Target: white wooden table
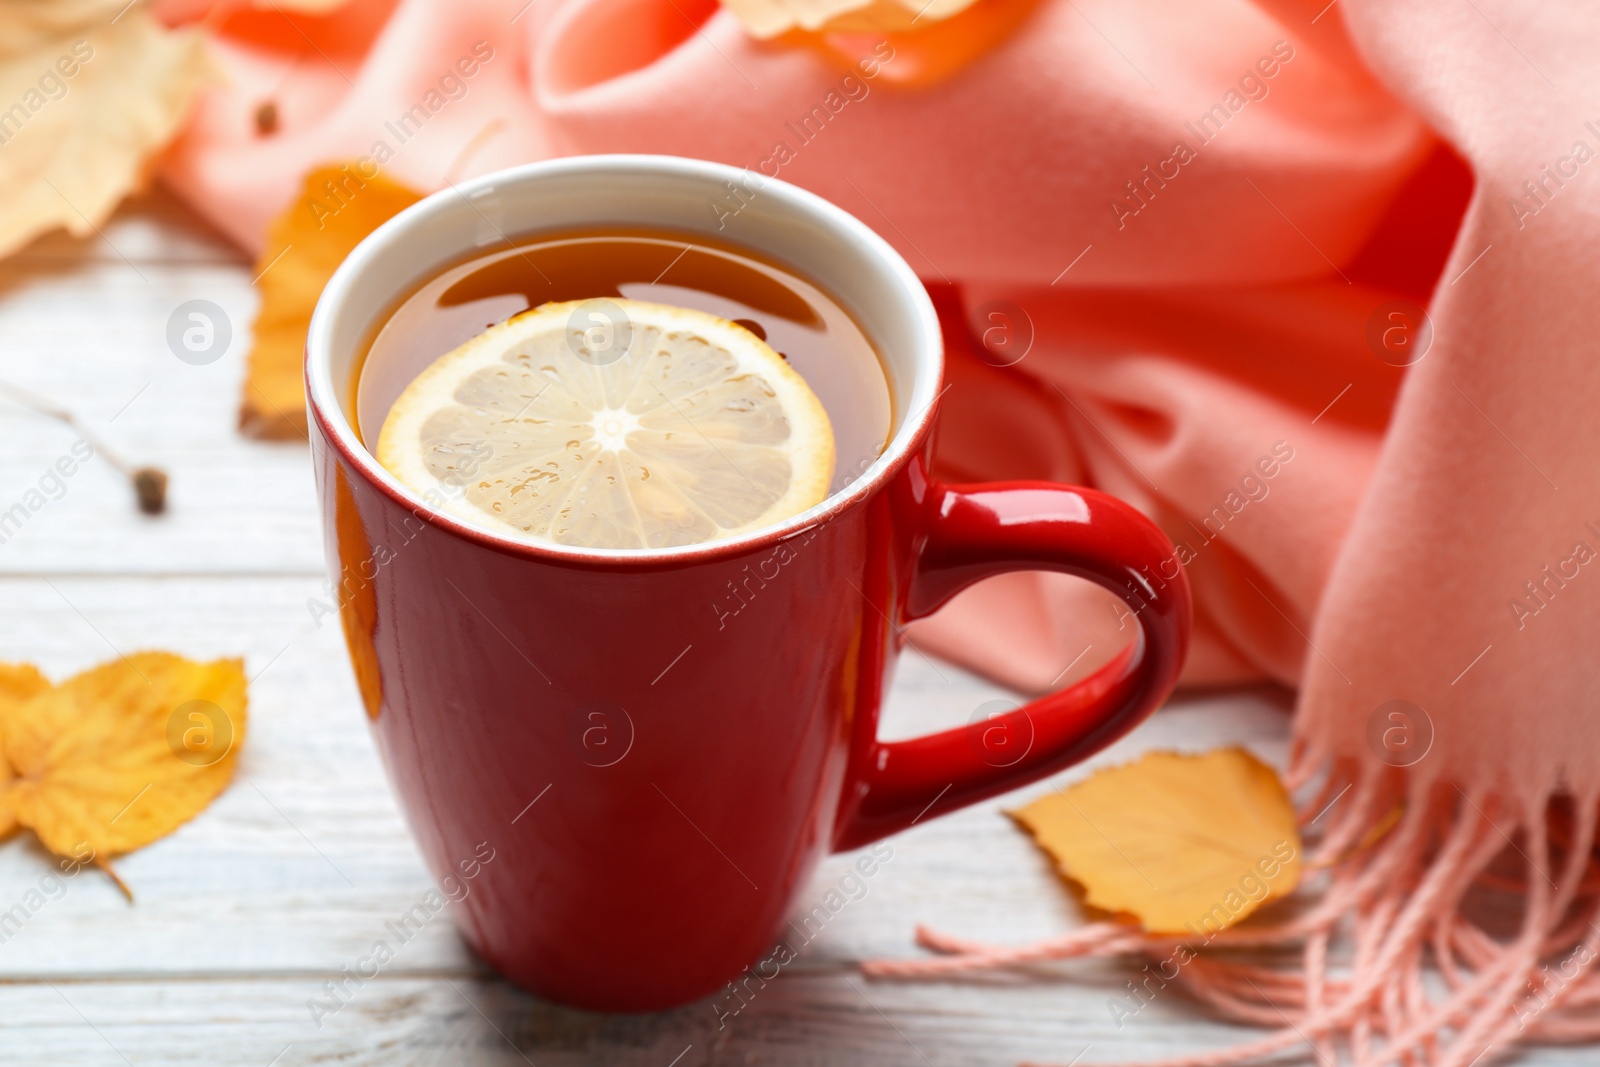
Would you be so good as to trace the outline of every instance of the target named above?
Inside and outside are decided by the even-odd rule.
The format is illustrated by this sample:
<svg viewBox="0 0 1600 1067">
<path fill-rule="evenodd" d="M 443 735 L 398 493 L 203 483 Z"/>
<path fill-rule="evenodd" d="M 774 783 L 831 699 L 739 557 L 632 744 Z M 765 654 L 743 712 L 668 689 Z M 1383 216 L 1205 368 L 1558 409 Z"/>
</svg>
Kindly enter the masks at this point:
<svg viewBox="0 0 1600 1067">
<path fill-rule="evenodd" d="M 1167 994 L 1118 1029 L 1106 1004 L 1133 969 L 1085 962 L 975 980 L 921 983 L 864 980 L 855 964 L 865 958 L 918 955 L 911 932 L 919 920 L 953 933 L 1005 943 L 1061 933 L 1080 921 L 1077 907 L 1034 847 L 991 802 L 893 837 L 893 858 L 788 969 L 722 1029 L 709 1003 L 651 1016 L 606 1017 L 549 1006 L 503 983 L 468 952 L 443 916 L 428 925 L 338 1013 L 316 1025 L 307 1002 L 431 887 L 378 764 L 335 621 L 318 627 L 306 601 L 322 595 L 321 544 L 306 446 L 250 442 L 233 431 L 249 325 L 256 305 L 247 262 L 159 194 L 130 205 L 93 241 L 50 238 L 0 264 L 0 376 L 69 404 L 134 462 L 160 463 L 172 475 L 168 515 L 139 516 L 126 483 L 100 458 L 88 463 L 0 549 L 0 658 L 36 662 L 55 678 L 134 650 L 162 647 L 197 657 L 244 655 L 252 678 L 250 730 L 234 784 L 204 814 L 168 838 L 117 864 L 138 899 L 132 906 L 95 870 L 78 875 L 0 945 L 0 1064 L 116 1065 L 619 1064 L 659 1067 L 737 1064 L 1009 1065 L 1025 1059 L 1094 1064 L 1235 1044 L 1250 1032 L 1212 1022 L 1180 994 Z M 1265 691 L 1177 703 L 1095 762 L 1120 761 L 1149 746 L 1200 750 L 1239 740 L 1278 763 L 1287 743 L 1286 697 Z M 885 733 L 902 736 L 960 723 L 1003 690 L 912 652 L 901 663 Z M 73 431 L 0 400 L 0 512 L 22 496 L 75 440 Z M 218 303 L 232 319 L 233 346 L 217 363 L 195 367 L 175 359 L 164 338 L 173 308 L 197 297 Z M 54 868 L 25 833 L 0 846 L 0 914 L 13 907 Z M 1593 1051 L 1540 1050 L 1522 1063 L 1592 1063 Z M 817 896 L 848 866 L 838 856 L 818 875 Z M 1013 807 L 1048 787 L 1007 797 Z"/>
</svg>

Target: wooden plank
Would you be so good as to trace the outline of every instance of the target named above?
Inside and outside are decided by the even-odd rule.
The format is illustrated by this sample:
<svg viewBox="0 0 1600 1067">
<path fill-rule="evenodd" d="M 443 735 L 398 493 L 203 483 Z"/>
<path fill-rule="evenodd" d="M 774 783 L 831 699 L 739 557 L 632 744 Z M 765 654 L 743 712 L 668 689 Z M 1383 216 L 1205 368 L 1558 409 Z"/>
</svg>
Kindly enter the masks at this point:
<svg viewBox="0 0 1600 1067">
<path fill-rule="evenodd" d="M 1118 1027 L 1104 1004 L 1126 978 L 1111 967 L 1077 967 L 1072 973 L 1038 974 L 1025 981 L 963 985 L 874 982 L 846 973 L 783 973 L 753 996 L 739 1015 L 721 1019 L 705 1004 L 650 1015 L 603 1016 L 565 1010 L 533 999 L 499 982 L 456 978 L 378 978 L 350 989 L 342 1009 L 317 1014 L 311 1004 L 327 995 L 315 977 L 242 981 L 122 983 L 77 982 L 11 987 L 0 992 L 8 1020 L 0 1029 L 0 1058 L 9 1063 L 77 1065 L 235 1065 L 283 1067 L 335 1063 L 350 1067 L 455 1064 L 555 1067 L 602 1064 L 612 1067 L 693 1067 L 740 1064 L 804 1067 L 868 1064 L 890 1067 L 965 1067 L 1033 1062 L 1095 1064 L 1151 1060 L 1227 1047 L 1254 1037 L 1254 1031 L 1204 1020 L 1201 1009 L 1174 988 Z M 1594 1062 L 1592 1048 L 1540 1048 L 1503 1062 L 1533 1067 L 1576 1067 Z M 1310 1054 L 1277 1059 L 1282 1064 L 1316 1064 Z"/>
<path fill-rule="evenodd" d="M 131 909 L 94 872 L 86 872 L 0 950 L 0 971 L 9 974 L 137 973 L 335 967 L 390 915 L 400 914 L 429 884 L 379 768 L 349 672 L 336 622 L 316 628 L 304 601 L 319 592 L 313 579 L 74 579 L 0 581 L 0 596 L 12 608 L 5 645 L 5 657 L 40 663 L 54 678 L 136 648 L 170 648 L 197 657 L 243 655 L 252 676 L 250 725 L 236 782 L 200 819 L 117 865 L 139 898 Z M 0 848 L 0 911 L 9 908 L 51 868 L 25 834 Z M 410 955 L 416 966 L 459 965 L 463 957 L 453 934 L 442 923 L 419 938 Z"/>
<path fill-rule="evenodd" d="M 250 325 L 257 305 L 248 264 L 196 224 L 177 225 L 176 206 L 158 197 L 118 216 L 101 237 L 82 241 L 52 235 L 0 264 L 0 378 L 72 408 L 113 450 L 135 465 L 159 465 L 170 474 L 169 511 L 157 519 L 137 513 L 130 486 L 103 454 L 79 465 L 71 450 L 78 433 L 0 397 L 0 573 L 314 573 L 322 564 L 307 450 L 302 443 L 268 444 L 244 439 L 234 433 Z M 182 361 L 167 343 L 168 318 L 191 299 L 212 301 L 230 325 L 231 342 L 214 362 L 198 365 Z M 62 461 L 72 468 L 70 476 L 57 478 Z"/>
<path fill-rule="evenodd" d="M 6 259 L 6 263 L 43 271 L 55 268 L 70 270 L 86 262 L 131 264 L 158 267 L 202 262 L 247 264 L 248 258 L 159 184 L 127 199 L 97 233 L 78 239 L 61 230 L 46 234 Z"/>
<path fill-rule="evenodd" d="M 1117 976 L 1078 978 L 1100 995 L 1084 995 L 1061 979 L 990 988 L 871 982 L 849 974 L 784 973 L 753 995 L 739 1015 L 721 1018 L 705 1004 L 643 1016 L 602 1016 L 570 1011 L 535 1000 L 495 980 L 380 978 L 352 987 L 342 1009 L 319 1013 L 314 1005 L 328 996 L 315 977 L 256 981 L 117 983 L 77 982 L 11 987 L 0 993 L 8 1021 L 0 1030 L 0 1057 L 6 1062 L 68 1064 L 240 1064 L 281 1067 L 335 1062 L 351 1066 L 453 1063 L 678 1067 L 715 1064 L 833 1065 L 851 1062 L 906 1067 L 1014 1063 L 1024 1058 L 1064 1064 L 1081 1055 L 1086 1063 L 1156 1057 L 1229 1044 L 1243 1035 L 1232 1028 L 1184 1020 L 1191 1010 L 1177 995 L 1117 1029 L 1103 1003 Z"/>
</svg>

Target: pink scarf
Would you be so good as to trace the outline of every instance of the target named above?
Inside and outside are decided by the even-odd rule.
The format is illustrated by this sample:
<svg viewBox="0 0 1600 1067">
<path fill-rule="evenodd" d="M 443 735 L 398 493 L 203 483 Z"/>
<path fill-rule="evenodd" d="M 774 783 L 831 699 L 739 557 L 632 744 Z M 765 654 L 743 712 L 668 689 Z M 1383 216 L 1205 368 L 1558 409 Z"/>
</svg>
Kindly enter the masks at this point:
<svg viewBox="0 0 1600 1067">
<path fill-rule="evenodd" d="M 707 0 L 356 0 L 332 17 L 287 19 L 274 11 L 213 15 L 214 44 L 233 83 L 211 94 L 165 166 L 165 180 L 244 247 L 254 249 L 311 164 L 381 154 L 386 174 L 422 188 L 517 162 L 574 152 L 661 151 L 746 165 L 811 188 L 857 214 L 897 245 L 971 337 L 956 348 L 939 460 L 948 478 L 1040 477 L 1095 484 L 1136 502 L 1178 542 L 1197 597 L 1197 636 L 1185 679 L 1196 686 L 1268 679 L 1299 688 L 1293 781 L 1316 789 L 1306 811 L 1329 869 L 1314 907 L 1292 920 L 1228 931 L 1228 942 L 1303 944 L 1304 966 L 1283 973 L 1201 958 L 1188 970 L 1190 987 L 1232 1018 L 1281 1029 L 1251 1048 L 1182 1060 L 1195 1066 L 1337 1040 L 1368 1067 L 1393 1061 L 1423 1042 L 1453 1067 L 1518 1038 L 1600 1037 L 1593 1015 L 1600 890 L 1590 864 L 1600 767 L 1593 657 L 1600 629 L 1600 374 L 1593 310 L 1600 279 L 1600 104 L 1600 11 L 1495 0 L 1042 0 L 1018 32 L 936 85 L 894 85 L 904 42 L 871 74 L 791 43 L 757 42 Z M 973 589 L 920 629 L 918 642 L 1017 687 L 1039 691 L 1112 658 L 1129 631 L 1106 597 L 1064 578 L 1020 574 Z M 1048 945 L 1002 950 L 925 933 L 947 959 L 877 966 L 878 973 L 922 974 L 1089 953 L 1169 953 L 1169 943 L 1098 923 Z M 1496 942 L 1459 909 L 1469 885 L 1493 874 L 1525 897 L 1523 931 Z M 1337 929 L 1354 939 L 1354 969 L 1331 976 L 1326 948 Z M 1442 1000 L 1418 979 L 1425 948 L 1449 984 Z M 279 131 L 264 137 L 251 117 L 266 99 L 276 103 Z M 178 0 L 167 13 L 178 20 L 208 5 Z"/>
</svg>

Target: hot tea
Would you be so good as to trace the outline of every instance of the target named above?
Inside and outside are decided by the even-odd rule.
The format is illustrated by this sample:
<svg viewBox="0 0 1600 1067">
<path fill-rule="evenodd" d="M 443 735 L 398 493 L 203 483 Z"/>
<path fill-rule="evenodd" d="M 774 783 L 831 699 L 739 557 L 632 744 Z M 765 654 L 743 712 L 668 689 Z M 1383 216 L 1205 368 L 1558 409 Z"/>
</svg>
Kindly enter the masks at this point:
<svg viewBox="0 0 1600 1067">
<path fill-rule="evenodd" d="M 503 407 L 492 419 L 504 456 L 509 447 L 537 451 L 543 439 L 552 458 L 517 469 L 515 478 L 472 500 L 476 507 L 530 535 L 595 547 L 664 547 L 722 536 L 762 508 L 720 519 L 716 494 L 672 506 L 710 513 L 713 520 L 673 514 L 666 527 L 644 523 L 644 532 L 603 530 L 556 518 L 550 501 L 593 500 L 627 485 L 636 498 L 669 482 L 720 478 L 729 497 L 765 493 L 763 460 L 771 448 L 745 449 L 732 429 L 718 435 L 716 417 L 772 405 L 783 422 L 784 380 L 801 380 L 820 403 L 833 439 L 825 458 L 798 458 L 796 474 L 817 481 L 814 499 L 801 500 L 791 515 L 844 486 L 879 456 L 889 437 L 893 412 L 888 380 L 872 346 L 848 313 L 821 289 L 792 271 L 734 246 L 661 231 L 546 235 L 502 245 L 444 270 L 404 299 L 375 331 L 358 376 L 354 406 L 358 428 L 370 447 L 407 415 L 417 428 L 430 415 L 432 463 L 455 469 L 451 448 L 462 448 L 473 412 L 456 406 L 454 423 L 436 411 L 402 412 L 441 364 L 456 361 L 447 402 L 466 403 L 481 417 L 488 393 L 463 384 L 471 360 L 498 381 L 508 378 L 505 361 L 519 360 L 521 392 L 508 385 Z M 729 362 L 728 383 L 708 378 L 692 347 L 668 353 L 685 336 L 724 338 L 718 348 L 742 357 L 759 348 L 772 366 L 756 390 L 734 388 L 761 364 Z M 572 432 L 570 411 L 585 391 L 614 392 L 618 386 L 595 378 L 620 374 L 644 396 L 626 404 L 601 398 L 589 406 L 620 405 L 590 435 Z M 655 485 L 648 485 L 652 467 L 605 451 L 641 428 L 624 407 L 640 410 L 653 404 L 660 409 Z M 615 328 L 624 330 L 622 344 L 664 346 L 654 364 L 608 368 L 616 354 L 588 345 L 586 329 L 611 339 Z M 698 391 L 663 394 L 654 382 L 670 369 L 679 376 L 701 372 Z M 681 473 L 672 465 L 696 449 L 707 454 L 706 469 Z M 387 439 L 379 458 L 413 488 Z M 574 386 L 551 362 L 565 343 L 587 367 L 562 356 Z M 805 423 L 806 398 L 786 412 L 789 422 Z M 520 435 L 506 438 L 503 427 L 515 414 Z M 542 338 L 537 336 L 540 317 L 553 319 Z M 495 351 L 468 355 L 469 342 L 487 348 Z M 538 398 L 551 377 L 560 388 Z M 526 505 L 542 491 L 537 513 Z"/>
</svg>

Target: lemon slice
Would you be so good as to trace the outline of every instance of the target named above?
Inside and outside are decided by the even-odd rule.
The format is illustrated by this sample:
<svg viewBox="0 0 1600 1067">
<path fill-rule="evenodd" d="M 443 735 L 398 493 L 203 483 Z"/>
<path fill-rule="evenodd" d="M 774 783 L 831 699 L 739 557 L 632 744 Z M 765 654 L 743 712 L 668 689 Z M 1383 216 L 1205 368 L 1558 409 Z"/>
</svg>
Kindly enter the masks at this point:
<svg viewBox="0 0 1600 1067">
<path fill-rule="evenodd" d="M 823 501 L 832 475 L 835 442 L 827 413 L 802 377 L 759 337 L 731 321 L 695 310 L 630 300 L 597 299 L 543 305 L 494 326 L 438 359 L 409 384 L 390 410 L 380 432 L 376 458 L 400 481 L 458 517 L 509 536 L 593 548 L 667 548 L 726 538 L 782 521 Z"/>
</svg>

